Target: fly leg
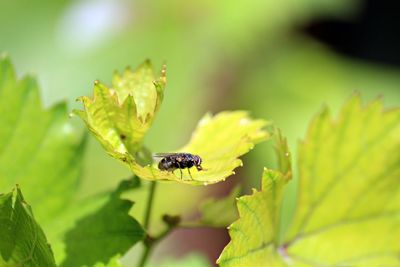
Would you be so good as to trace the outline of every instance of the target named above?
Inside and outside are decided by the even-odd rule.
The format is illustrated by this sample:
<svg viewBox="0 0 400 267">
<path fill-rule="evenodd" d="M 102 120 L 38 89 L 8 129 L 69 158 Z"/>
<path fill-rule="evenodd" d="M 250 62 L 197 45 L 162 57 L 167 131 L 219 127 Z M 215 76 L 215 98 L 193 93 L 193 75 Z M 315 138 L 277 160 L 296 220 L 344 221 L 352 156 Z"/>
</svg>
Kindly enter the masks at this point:
<svg viewBox="0 0 400 267">
<path fill-rule="evenodd" d="M 188 172 L 191 178 L 192 181 L 193 179 L 193 178 L 190 171 L 190 168 L 188 168 Z"/>
<path fill-rule="evenodd" d="M 183 175 L 181 165 L 180 166 L 179 162 L 177 162 L 178 168 L 179 168 L 181 177 L 180 176 L 181 180 L 183 179 Z"/>
</svg>

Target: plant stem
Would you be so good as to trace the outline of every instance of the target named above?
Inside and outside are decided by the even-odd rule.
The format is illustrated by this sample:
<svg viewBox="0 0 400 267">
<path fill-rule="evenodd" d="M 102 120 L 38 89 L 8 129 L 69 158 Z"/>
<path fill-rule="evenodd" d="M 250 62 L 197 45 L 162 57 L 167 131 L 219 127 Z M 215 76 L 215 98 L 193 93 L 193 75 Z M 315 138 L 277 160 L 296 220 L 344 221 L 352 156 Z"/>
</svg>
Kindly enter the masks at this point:
<svg viewBox="0 0 400 267">
<path fill-rule="evenodd" d="M 147 201 L 144 220 L 144 228 L 148 233 L 149 231 L 150 221 L 151 217 L 151 213 L 153 205 L 154 197 L 155 192 L 157 183 L 155 181 L 151 181 L 150 185 L 149 194 L 147 200 Z M 144 240 L 145 249 L 143 252 L 138 266 L 140 267 L 144 267 L 149 257 L 152 247 L 152 238 L 148 235 L 146 239 L 147 240 Z"/>
<path fill-rule="evenodd" d="M 141 267 L 145 267 L 145 265 L 149 257 L 152 247 L 151 245 L 145 244 L 145 249 L 142 254 L 141 257 L 140 261 L 138 266 Z"/>
<path fill-rule="evenodd" d="M 155 181 L 151 181 L 148 198 L 147 197 L 147 202 L 145 214 L 144 223 L 144 229 L 148 231 L 149 229 L 151 214 L 153 204 L 154 196 L 156 188 L 157 183 Z"/>
<path fill-rule="evenodd" d="M 223 226 L 219 226 L 210 224 L 208 224 L 201 222 L 194 221 L 192 222 L 186 222 L 179 224 L 179 228 L 191 229 L 196 228 L 214 228 L 219 229 L 224 228 Z"/>
<path fill-rule="evenodd" d="M 162 232 L 157 236 L 154 239 L 152 243 L 153 246 L 155 244 L 162 240 L 172 232 L 177 226 L 170 225 L 172 226 L 169 226 Z"/>
<path fill-rule="evenodd" d="M 156 237 L 147 236 L 145 240 L 144 239 L 145 250 L 144 250 L 139 263 L 139 267 L 145 267 L 145 265 L 154 247 L 158 242 L 162 240 L 175 229 L 177 225 L 168 225 L 168 227 Z"/>
</svg>

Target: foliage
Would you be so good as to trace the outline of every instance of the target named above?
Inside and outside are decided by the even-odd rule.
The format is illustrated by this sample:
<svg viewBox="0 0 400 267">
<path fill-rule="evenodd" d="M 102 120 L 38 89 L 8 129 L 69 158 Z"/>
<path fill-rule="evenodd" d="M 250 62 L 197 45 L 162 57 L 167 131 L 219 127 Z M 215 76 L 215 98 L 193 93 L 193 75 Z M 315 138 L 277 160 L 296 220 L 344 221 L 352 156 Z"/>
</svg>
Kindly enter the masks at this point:
<svg viewBox="0 0 400 267">
<path fill-rule="evenodd" d="M 222 266 L 284 266 L 283 260 L 279 259 L 279 255 L 275 249 L 278 244 L 278 238 L 280 219 L 280 210 L 282 202 L 284 185 L 291 179 L 290 158 L 290 154 L 285 139 L 281 136 L 279 131 L 276 131 L 276 149 L 280 165 L 280 171 L 265 169 L 263 173 L 261 191 L 254 190 L 252 196 L 242 196 L 237 201 L 237 205 L 240 217 L 238 220 L 228 227 L 230 236 L 232 240 L 225 248 L 217 262 Z"/>
<path fill-rule="evenodd" d="M 145 179 L 170 180 L 196 185 L 205 185 L 219 182 L 225 180 L 225 178 L 233 174 L 235 168 L 242 165 L 242 161 L 238 157 L 246 153 L 253 148 L 254 144 L 264 140 L 268 137 L 268 133 L 261 129 L 267 123 L 262 120 L 251 120 L 246 112 L 238 111 L 234 112 L 222 112 L 214 116 L 207 115 L 201 119 L 188 144 L 177 151 L 194 153 L 201 156 L 203 163 L 204 170 L 199 172 L 192 170 L 191 177 L 187 171 L 183 171 L 183 176 L 181 180 L 179 170 L 172 173 L 159 170 L 156 165 L 143 167 L 137 164 L 131 164 L 132 171 L 140 177 Z"/>
<path fill-rule="evenodd" d="M 30 207 L 25 201 L 20 189 L 17 187 L 12 192 L 5 194 L 0 194 L 0 254 L 0 266 L 8 267 L 17 266 L 54 267 L 56 266 L 52 251 L 47 242 L 45 235 L 40 227 L 35 220 Z"/>
<path fill-rule="evenodd" d="M 281 236 L 281 212 L 285 186 L 292 177 L 291 154 L 286 140 L 276 128 L 269 132 L 265 130 L 266 121 L 252 119 L 245 111 L 223 111 L 213 116 L 208 114 L 201 119 L 188 144 L 175 151 L 201 155 L 204 170 L 192 172 L 188 170 L 169 172 L 159 170 L 143 140 L 151 126 L 162 101 L 166 80 L 165 65 L 162 69 L 160 78 L 156 79 L 148 60 L 135 71 L 128 69 L 121 75 L 115 73 L 111 89 L 96 81 L 93 98 L 81 97 L 84 107 L 84 111 L 75 111 L 110 155 L 125 163 L 136 176 L 120 183 L 117 189 L 86 202 L 75 199 L 76 186 L 81 169 L 85 139 L 80 132 L 67 121 L 65 104 L 59 104 L 47 110 L 42 108 L 36 84 L 33 78 L 17 80 L 9 59 L 0 59 L 0 110 L 3 115 L 0 119 L 0 191 L 20 182 L 29 201 L 38 212 L 38 220 L 44 227 L 57 252 L 55 257 L 40 226 L 36 221 L 18 186 L 10 193 L 0 194 L 0 266 L 54 266 L 61 262 L 62 267 L 76 266 L 121 267 L 120 258 L 138 242 L 143 242 L 144 250 L 138 265 L 144 267 L 154 247 L 177 227 L 185 227 L 181 213 L 174 217 L 166 213 L 162 218 L 166 228 L 158 234 L 150 231 L 151 212 L 156 188 L 156 181 L 173 181 L 195 185 L 204 185 L 224 181 L 242 162 L 239 158 L 260 142 L 274 135 L 278 162 L 277 170 L 265 168 L 261 180 L 261 189 L 237 199 L 237 213 L 233 206 L 240 187 L 235 187 L 228 196 L 220 199 L 209 199 L 200 206 L 201 217 L 193 226 L 224 227 L 240 216 L 229 228 L 231 239 L 218 260 L 219 266 L 355 266 L 399 266 L 400 244 L 396 241 L 400 233 L 400 192 L 397 180 L 400 174 L 400 109 L 384 110 L 380 98 L 363 107 L 359 95 L 352 97 L 342 109 L 337 118 L 332 118 L 326 107 L 316 116 L 298 150 L 299 188 L 297 207 L 289 229 Z M 128 213 L 134 203 L 120 196 L 131 189 L 134 194 L 141 185 L 140 178 L 150 180 L 149 193 L 143 226 Z M 197 256 L 170 264 L 186 266 L 206 266 L 204 259 Z"/>
<path fill-rule="evenodd" d="M 163 68 L 160 79 L 156 80 L 149 62 L 145 62 L 134 72 L 127 70 L 123 76 L 115 75 L 112 88 L 108 88 L 99 82 L 95 82 L 94 93 L 94 98 L 82 97 L 78 99 L 83 102 L 85 110 L 81 111 L 76 110 L 75 113 L 81 117 L 91 131 L 111 156 L 127 164 L 134 174 L 143 179 L 154 180 L 169 180 L 196 185 L 210 184 L 220 182 L 232 174 L 234 169 L 242 164 L 238 157 L 248 152 L 257 143 L 268 138 L 268 133 L 262 129 L 267 123 L 262 120 L 251 120 L 246 112 L 239 111 L 231 112 L 222 112 L 213 117 L 208 114 L 202 118 L 193 134 L 189 143 L 178 151 L 191 153 L 200 155 L 203 161 L 204 170 L 200 172 L 185 173 L 182 177 L 178 172 L 173 173 L 159 170 L 155 164 L 142 166 L 137 157 L 137 152 L 141 151 L 141 142 L 150 125 L 161 103 L 166 82 L 165 67 Z"/>
<path fill-rule="evenodd" d="M 134 179 L 121 182 L 116 191 L 112 193 L 108 202 L 92 214 L 86 216 L 78 221 L 75 227 L 66 233 L 66 247 L 67 257 L 61 265 L 63 267 L 83 266 L 84 265 L 91 266 L 97 262 L 107 263 L 109 259 L 116 255 L 121 255 L 125 253 L 135 244 L 145 238 L 145 233 L 141 225 L 133 218 L 128 214 L 133 204 L 131 201 L 120 199 L 120 194 L 129 189 L 138 188 L 141 182 L 135 177 Z"/>
<path fill-rule="evenodd" d="M 0 183 L 0 192 L 11 189 L 18 182 L 24 189 L 24 193 L 31 204 L 36 207 L 35 214 L 40 222 L 45 222 L 51 219 L 65 207 L 74 195 L 77 183 L 81 172 L 83 151 L 85 139 L 79 131 L 68 121 L 66 103 L 60 103 L 46 110 L 42 107 L 39 95 L 39 90 L 35 80 L 31 77 L 26 77 L 18 81 L 9 59 L 5 57 L 0 59 Z"/>
<path fill-rule="evenodd" d="M 213 199 L 215 198 L 208 199 L 200 206 L 201 218 L 201 222 L 202 224 L 214 227 L 226 227 L 238 218 L 237 212 L 235 208 L 235 203 L 236 199 L 240 192 L 241 187 L 236 185 L 231 191 L 228 196 L 220 199 Z"/>
<path fill-rule="evenodd" d="M 122 265 L 121 265 L 119 260 L 120 256 L 121 255 L 118 255 L 112 258 L 111 259 L 107 264 L 101 263 L 97 263 L 93 266 L 96 267 L 122 267 Z"/>
<path fill-rule="evenodd" d="M 18 82 L 15 73 L 8 58 L 1 58 L 0 63 L 0 93 L 2 97 L 0 101 L 0 108 L 3 114 L 0 118 L 0 143 L 2 147 L 0 167 L 0 191 L 4 192 L 5 188 L 11 188 L 13 184 L 18 183 L 25 189 L 27 198 L 32 202 L 39 221 L 44 227 L 45 231 L 49 233 L 49 239 L 55 248 L 57 262 L 65 257 L 63 239 L 66 231 L 72 228 L 75 221 L 96 210 L 104 201 L 104 197 L 97 197 L 86 201 L 74 199 L 83 161 L 83 153 L 85 140 L 79 130 L 74 127 L 68 119 L 67 109 L 65 103 L 59 104 L 47 110 L 42 109 L 38 88 L 34 79 L 27 77 Z M 127 201 L 109 203 L 114 209 L 109 216 L 117 223 L 120 219 L 122 224 L 126 223 L 127 228 L 133 225 L 128 223 L 133 220 L 128 214 L 131 204 Z M 35 243 L 36 236 L 26 235 L 26 243 Z M 1 253 L 1 262 L 8 261 L 8 256 Z M 89 258 L 95 250 L 89 250 L 85 256 Z M 4 238 L 3 242 L 13 242 L 12 238 Z M 138 235 L 132 235 L 126 239 L 138 238 Z M 5 210 L 1 210 L 0 217 L 2 217 Z M 0 229 L 4 226 L 2 221 Z M 144 235 L 143 230 L 140 235 Z"/>
<path fill-rule="evenodd" d="M 1 57 L 0 62 L 0 110 L 2 114 L 0 118 L 0 192 L 6 192 L 18 183 L 24 191 L 24 195 L 35 210 L 35 216 L 45 231 L 56 252 L 56 260 L 62 255 L 62 236 L 67 228 L 72 225 L 77 216 L 88 209 L 82 209 L 82 205 L 76 206 L 70 205 L 74 201 L 78 183 L 81 175 L 86 137 L 69 121 L 66 103 L 57 104 L 48 109 L 43 109 L 39 93 L 39 89 L 35 79 L 28 76 L 17 81 L 15 72 L 8 57 Z M 67 214 L 70 218 L 66 219 L 66 211 L 74 211 Z"/>
<path fill-rule="evenodd" d="M 329 111 L 326 107 L 314 120 L 310 126 L 305 140 L 300 144 L 299 155 L 299 170 L 300 178 L 298 203 L 291 227 L 282 242 L 277 235 L 277 217 L 282 200 L 281 192 L 285 181 L 279 173 L 268 171 L 264 173 L 262 190 L 250 196 L 243 197 L 237 202 L 241 218 L 230 227 L 232 241 L 225 249 L 219 260 L 220 266 L 375 266 L 379 265 L 396 266 L 400 264 L 398 256 L 400 248 L 397 238 L 400 234 L 399 193 L 398 179 L 400 172 L 400 110 L 396 109 L 384 111 L 380 99 L 362 107 L 359 96 L 353 96 L 342 109 L 337 119 L 332 119 Z"/>
<path fill-rule="evenodd" d="M 114 74 L 112 86 L 110 89 L 98 81 L 95 82 L 93 99 L 84 96 L 77 99 L 83 103 L 85 110 L 83 111 L 75 110 L 74 113 L 81 117 L 91 131 L 110 155 L 121 160 L 128 156 L 133 157 L 140 150 L 142 141 L 145 134 L 151 125 L 154 117 L 159 108 L 162 101 L 164 88 L 166 83 L 165 66 L 161 72 L 161 76 L 157 81 L 149 61 L 145 61 L 134 73 L 130 69 L 126 69 L 122 76 L 117 73 Z"/>
<path fill-rule="evenodd" d="M 396 239 L 399 234 L 400 216 L 398 178 L 400 174 L 400 110 L 396 109 L 384 111 L 381 100 L 373 101 L 365 107 L 361 106 L 359 97 L 353 97 L 343 108 L 338 118 L 333 120 L 328 110 L 324 109 L 311 124 L 306 138 L 300 147 L 299 167 L 301 178 L 297 212 L 285 241 L 288 246 L 286 253 L 301 262 L 311 260 L 316 263 L 373 266 L 377 263 L 387 265 L 400 265 L 397 255 L 400 250 L 400 246 Z M 318 242 L 318 249 L 314 251 L 316 244 Z M 309 253 L 314 250 L 312 257 Z"/>
</svg>

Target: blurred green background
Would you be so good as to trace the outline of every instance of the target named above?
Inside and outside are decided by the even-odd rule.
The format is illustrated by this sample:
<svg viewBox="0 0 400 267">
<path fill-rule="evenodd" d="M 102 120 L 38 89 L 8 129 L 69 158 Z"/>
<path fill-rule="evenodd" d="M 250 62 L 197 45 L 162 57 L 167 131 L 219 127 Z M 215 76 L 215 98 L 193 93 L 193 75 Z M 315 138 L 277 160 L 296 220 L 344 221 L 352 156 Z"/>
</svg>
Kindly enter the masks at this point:
<svg viewBox="0 0 400 267">
<path fill-rule="evenodd" d="M 336 110 L 354 91 L 359 91 L 366 101 L 382 95 L 389 107 L 400 103 L 400 71 L 399 32 L 400 20 L 395 14 L 398 4 L 387 1 L 312 0 L 186 1 L 181 0 L 163 1 L 92 0 L 72 1 L 12 1 L 0 0 L 0 51 L 10 54 L 18 73 L 35 73 L 41 86 L 43 100 L 47 107 L 61 100 L 68 101 L 71 109 L 81 107 L 73 100 L 80 95 L 92 95 L 92 84 L 96 78 L 109 84 L 113 70 L 121 70 L 128 65 L 135 67 L 147 58 L 151 58 L 157 71 L 164 61 L 167 65 L 168 84 L 163 105 L 145 142 L 154 152 L 171 151 L 186 143 L 192 130 L 203 114 L 209 111 L 216 112 L 226 109 L 248 109 L 253 116 L 273 121 L 287 137 L 294 156 L 297 141 L 303 136 L 309 121 L 324 103 Z M 199 199 L 209 195 L 225 195 L 235 183 L 244 183 L 244 193 L 249 193 L 251 187 L 258 187 L 263 166 L 275 167 L 271 142 L 260 145 L 244 159 L 245 166 L 225 183 L 206 187 L 164 184 L 160 186 L 156 202 L 156 218 L 164 212 L 175 214 L 183 213 L 188 218 L 195 216 Z M 94 139 L 90 138 L 79 194 L 81 198 L 111 190 L 123 179 L 130 175 L 127 169 L 106 155 Z M 182 230 L 175 233 L 157 250 L 158 260 L 166 255 L 179 257 L 193 250 L 200 251 L 213 262 L 229 239 L 225 231 L 203 229 L 199 231 Z M 296 175 L 287 192 L 283 217 L 284 225 L 290 217 L 295 197 Z M 146 192 L 144 188 L 131 197 L 137 200 L 133 213 L 141 220 Z M 75 117 L 74 123 L 81 124 Z"/>
</svg>

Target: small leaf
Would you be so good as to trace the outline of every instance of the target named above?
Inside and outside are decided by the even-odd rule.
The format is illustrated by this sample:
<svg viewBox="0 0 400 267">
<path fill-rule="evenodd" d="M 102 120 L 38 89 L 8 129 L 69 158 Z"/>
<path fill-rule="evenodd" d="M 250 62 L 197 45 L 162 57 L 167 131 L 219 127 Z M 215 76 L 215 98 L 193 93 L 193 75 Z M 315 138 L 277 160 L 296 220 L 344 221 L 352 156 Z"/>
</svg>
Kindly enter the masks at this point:
<svg viewBox="0 0 400 267">
<path fill-rule="evenodd" d="M 195 172 L 190 175 L 187 171 L 181 176 L 178 169 L 175 173 L 159 170 L 156 164 L 143 166 L 141 158 L 138 158 L 138 153 L 142 152 L 142 141 L 145 134 L 148 130 L 161 103 L 166 80 L 164 67 L 158 80 L 154 76 L 150 63 L 147 61 L 134 72 L 127 70 L 122 76 L 115 74 L 113 81 L 113 88 L 108 88 L 99 82 L 95 82 L 93 99 L 86 97 L 78 98 L 84 105 L 84 111 L 75 110 L 74 113 L 80 116 L 87 126 L 111 156 L 127 164 L 133 173 L 141 178 L 151 180 L 170 180 L 194 185 L 209 184 L 221 181 L 232 174 L 234 169 L 242 164 L 238 157 L 248 152 L 255 144 L 267 138 L 267 133 L 261 129 L 266 125 L 266 121 L 250 119 L 247 113 L 242 111 L 230 112 L 223 112 L 215 116 L 207 115 L 201 120 L 189 143 L 178 151 L 197 154 L 203 159 L 205 170 L 200 172 Z"/>
<path fill-rule="evenodd" d="M 35 220 L 30 207 L 25 201 L 18 186 L 13 192 L 6 194 L 0 194 L 0 266 L 8 267 L 19 266 L 36 266 L 51 267 L 56 266 L 52 251 L 42 230 Z"/>
<path fill-rule="evenodd" d="M 74 113 L 80 117 L 110 155 L 120 160 L 120 155 L 129 154 L 133 156 L 140 150 L 143 138 L 151 125 L 155 115 L 159 108 L 162 101 L 164 88 L 166 83 L 165 66 L 162 70 L 160 79 L 156 80 L 150 62 L 146 61 L 133 72 L 128 68 L 121 77 L 117 72 L 114 76 L 112 88 L 109 88 L 96 80 L 94 87 L 94 95 L 93 99 L 84 96 L 78 99 L 84 106 L 84 111 L 74 109 Z"/>
<path fill-rule="evenodd" d="M 253 120 L 248 116 L 247 112 L 241 111 L 226 111 L 213 116 L 207 114 L 199 123 L 188 144 L 177 151 L 182 152 L 187 152 L 199 155 L 202 159 L 202 165 L 204 169 L 203 171 L 192 170 L 190 175 L 187 169 L 182 171 L 182 180 L 178 169 L 173 173 L 159 170 L 156 163 L 155 165 L 142 167 L 133 158 L 128 155 L 119 155 L 129 164 L 132 171 L 141 178 L 151 180 L 170 180 L 195 185 L 205 185 L 219 182 L 224 180 L 234 173 L 234 169 L 242 165 L 242 161 L 238 158 L 253 148 L 255 144 L 260 142 L 268 138 L 268 133 L 262 128 L 268 123 L 262 120 Z"/>
<path fill-rule="evenodd" d="M 200 207 L 201 216 L 200 220 L 202 224 L 209 226 L 216 227 L 226 227 L 238 218 L 236 207 L 235 208 L 236 199 L 240 192 L 240 186 L 235 186 L 231 191 L 229 195 L 223 198 L 219 199 L 214 199 L 214 198 L 206 200 Z"/>
<path fill-rule="evenodd" d="M 79 220 L 74 228 L 69 231 L 66 235 L 66 247 L 67 257 L 61 265 L 63 267 L 77 267 L 85 265 L 91 266 L 97 263 L 102 263 L 106 264 L 111 258 L 118 254 L 123 254 L 136 243 L 144 239 L 145 233 L 140 224 L 128 214 L 134 202 L 120 199 L 121 193 L 129 189 L 135 188 L 141 185 L 137 177 L 132 180 L 121 182 L 118 188 L 112 195 L 107 203 L 94 213 L 87 216 Z"/>
<path fill-rule="evenodd" d="M 75 129 L 69 121 L 66 104 L 62 103 L 56 105 L 47 110 L 43 108 L 40 100 L 39 91 L 36 81 L 30 77 L 26 77 L 18 81 L 13 68 L 8 58 L 0 58 L 0 178 L 0 192 L 7 190 L 17 183 L 23 187 L 25 195 L 35 209 L 35 216 L 41 224 L 53 219 L 68 203 L 74 195 L 77 183 L 81 173 L 83 151 L 85 140 L 80 132 Z"/>
<path fill-rule="evenodd" d="M 141 121 L 154 117 L 154 115 L 160 106 L 163 97 L 163 93 L 166 82 L 165 65 L 161 72 L 161 76 L 157 81 L 154 75 L 150 61 L 147 60 L 134 72 L 127 68 L 121 77 L 117 72 L 114 75 L 112 83 L 112 88 L 116 91 L 121 102 L 130 95 L 133 96 L 134 102 L 136 106 L 136 111 L 137 115 Z"/>
</svg>

